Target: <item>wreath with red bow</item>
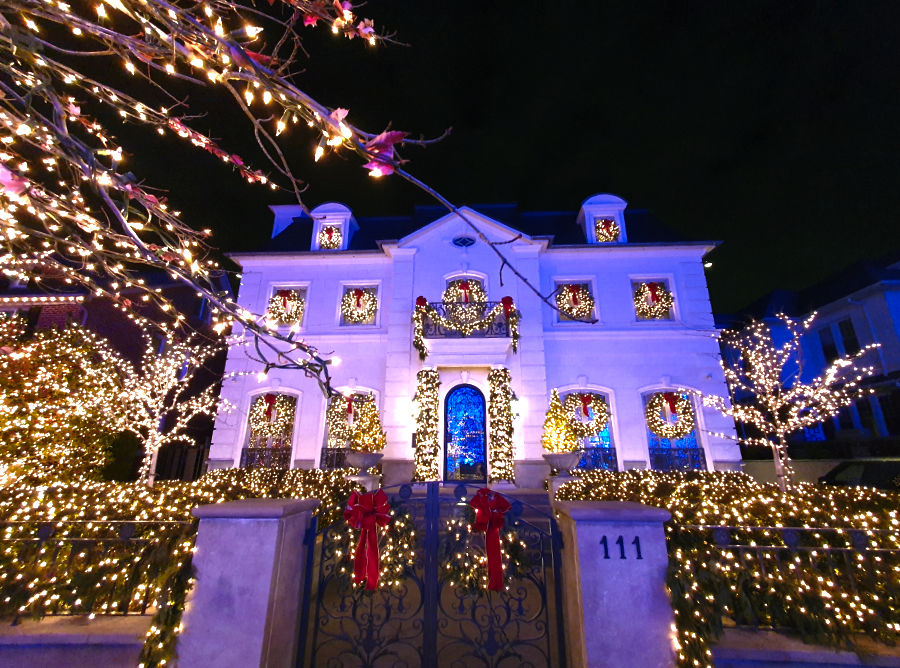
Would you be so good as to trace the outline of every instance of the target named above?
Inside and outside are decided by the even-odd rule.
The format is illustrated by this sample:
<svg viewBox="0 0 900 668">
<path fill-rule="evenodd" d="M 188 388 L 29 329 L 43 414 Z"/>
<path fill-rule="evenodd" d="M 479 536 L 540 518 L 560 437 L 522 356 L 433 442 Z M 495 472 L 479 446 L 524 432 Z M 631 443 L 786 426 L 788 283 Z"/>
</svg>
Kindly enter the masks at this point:
<svg viewBox="0 0 900 668">
<path fill-rule="evenodd" d="M 597 241 L 606 243 L 619 241 L 620 228 L 614 219 L 610 218 L 602 217 L 595 220 L 595 234 Z"/>
<path fill-rule="evenodd" d="M 349 288 L 344 293 L 341 303 L 340 309 L 345 321 L 354 324 L 358 324 L 370 322 L 374 320 L 377 308 L 377 297 L 374 289 L 370 288 Z"/>
<path fill-rule="evenodd" d="M 594 308 L 594 300 L 587 285 L 578 283 L 560 285 L 556 295 L 556 305 L 560 312 L 572 319 L 577 320 L 589 319 L 593 316 Z"/>
<path fill-rule="evenodd" d="M 668 290 L 664 282 L 645 282 L 637 286 L 633 299 L 636 313 L 639 318 L 647 320 L 652 319 L 670 319 L 670 312 L 674 302 L 673 294 Z"/>
<path fill-rule="evenodd" d="M 563 407 L 566 412 L 569 426 L 578 438 L 590 437 L 600 433 L 606 426 L 609 416 L 609 410 L 605 398 L 599 394 L 587 393 L 572 393 L 567 396 L 564 402 Z"/>
<path fill-rule="evenodd" d="M 691 402 L 686 396 L 675 392 L 655 393 L 647 403 L 646 416 L 648 427 L 654 434 L 666 439 L 679 439 L 689 434 L 694 429 L 694 417 Z M 666 414 L 675 418 L 674 423 L 669 420 Z"/>
<path fill-rule="evenodd" d="M 295 400 L 288 395 L 267 393 L 257 397 L 253 402 L 249 414 L 249 427 L 252 435 L 268 438 L 281 436 L 289 432 L 293 428 Z"/>
<path fill-rule="evenodd" d="M 286 289 L 278 290 L 269 300 L 266 311 L 266 319 L 274 322 L 278 324 L 299 324 L 302 320 L 305 308 L 305 301 L 298 290 Z"/>
<path fill-rule="evenodd" d="M 342 240 L 342 235 L 339 227 L 331 225 L 326 225 L 321 228 L 317 238 L 317 242 L 320 249 L 331 250 L 340 248 Z"/>
</svg>

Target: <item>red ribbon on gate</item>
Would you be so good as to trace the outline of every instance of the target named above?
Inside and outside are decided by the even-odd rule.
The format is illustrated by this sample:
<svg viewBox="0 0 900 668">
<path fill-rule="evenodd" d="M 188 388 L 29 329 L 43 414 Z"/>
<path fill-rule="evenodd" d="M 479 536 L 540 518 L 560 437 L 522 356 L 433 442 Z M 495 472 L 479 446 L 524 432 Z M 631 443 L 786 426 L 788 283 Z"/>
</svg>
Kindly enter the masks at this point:
<svg viewBox="0 0 900 668">
<path fill-rule="evenodd" d="M 356 307 L 361 310 L 362 307 L 361 302 L 364 292 L 362 289 L 355 289 L 353 294 L 356 300 Z"/>
<path fill-rule="evenodd" d="M 570 294 L 570 298 L 573 306 L 577 306 L 579 303 L 578 295 L 580 286 L 573 284 L 569 284 L 567 288 Z"/>
<path fill-rule="evenodd" d="M 459 288 L 463 293 L 464 299 L 464 303 L 468 303 L 469 301 L 470 282 L 466 280 L 464 280 L 459 283 Z"/>
<path fill-rule="evenodd" d="M 503 568 L 499 533 L 505 524 L 505 514 L 512 505 L 504 497 L 486 488 L 480 488 L 469 504 L 476 512 L 473 528 L 476 533 L 485 533 L 488 575 L 488 590 L 501 591 L 503 587 Z"/>
<path fill-rule="evenodd" d="M 389 525 L 390 517 L 390 506 L 387 495 L 380 489 L 373 493 L 360 494 L 355 491 L 349 498 L 344 513 L 345 519 L 351 527 L 361 531 L 354 557 L 354 570 L 353 577 L 354 583 L 359 584 L 365 581 L 367 590 L 376 590 L 378 582 L 380 566 L 378 548 L 378 534 L 377 527 Z"/>
<path fill-rule="evenodd" d="M 678 415 L 676 408 L 678 399 L 678 395 L 676 393 L 668 392 L 663 395 L 665 399 L 668 404 L 670 411 L 673 415 Z"/>
<path fill-rule="evenodd" d="M 264 401 L 266 405 L 265 415 L 267 420 L 270 420 L 272 416 L 272 411 L 275 405 L 277 398 L 278 397 L 274 394 L 269 393 L 264 396 Z"/>
<path fill-rule="evenodd" d="M 287 305 L 288 299 L 291 295 L 292 290 L 280 290 L 275 294 L 282 299 L 282 306 L 285 311 L 287 310 Z"/>
<path fill-rule="evenodd" d="M 508 319 L 514 304 L 512 296 L 505 296 L 501 299 L 501 303 L 503 307 L 505 317 Z"/>
<path fill-rule="evenodd" d="M 662 284 L 651 282 L 648 285 L 651 303 L 655 303 L 659 300 L 658 291 Z"/>
<path fill-rule="evenodd" d="M 582 411 L 584 416 L 589 417 L 589 406 L 593 397 L 589 394 L 581 394 L 580 398 L 582 405 Z"/>
</svg>

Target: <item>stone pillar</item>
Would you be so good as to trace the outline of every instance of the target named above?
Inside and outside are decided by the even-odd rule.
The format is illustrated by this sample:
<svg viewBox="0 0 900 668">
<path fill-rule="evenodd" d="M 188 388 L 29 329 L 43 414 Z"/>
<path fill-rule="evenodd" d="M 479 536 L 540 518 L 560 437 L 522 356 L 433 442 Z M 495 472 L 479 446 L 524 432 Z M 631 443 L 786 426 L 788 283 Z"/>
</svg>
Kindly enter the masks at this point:
<svg viewBox="0 0 900 668">
<path fill-rule="evenodd" d="M 300 606 L 307 562 L 307 546 L 304 541 L 317 500 L 249 499 L 197 507 L 192 512 L 200 521 L 193 562 L 196 570 L 196 581 L 186 608 L 183 631 L 178 642 L 178 665 L 184 668 L 211 666 L 218 668 L 292 668 L 295 664 L 299 630 Z"/>
<path fill-rule="evenodd" d="M 563 538 L 562 573 L 565 596 L 565 626 L 568 631 L 567 648 L 572 667 L 616 666 L 667 667 L 675 665 L 674 634 L 672 628 L 674 617 L 665 586 L 668 559 L 663 524 L 671 517 L 668 511 L 631 502 L 554 502 Z"/>
</svg>

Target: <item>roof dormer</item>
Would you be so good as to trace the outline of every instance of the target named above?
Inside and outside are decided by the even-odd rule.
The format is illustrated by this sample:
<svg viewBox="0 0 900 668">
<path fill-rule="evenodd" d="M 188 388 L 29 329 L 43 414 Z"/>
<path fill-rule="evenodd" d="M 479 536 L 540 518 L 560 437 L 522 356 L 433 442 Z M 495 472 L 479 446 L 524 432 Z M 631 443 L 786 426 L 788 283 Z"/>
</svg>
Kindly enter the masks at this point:
<svg viewBox="0 0 900 668">
<path fill-rule="evenodd" d="M 311 241 L 311 251 L 346 250 L 354 232 L 358 229 L 358 225 L 350 209 L 343 204 L 331 202 L 320 205 L 310 212 L 313 220 L 313 225 Z"/>
<path fill-rule="evenodd" d="M 614 195 L 608 194 L 600 194 L 591 197 L 584 201 L 578 215 L 577 222 L 584 232 L 587 244 L 623 243 L 627 242 L 624 212 L 627 205 L 626 201 Z"/>
</svg>

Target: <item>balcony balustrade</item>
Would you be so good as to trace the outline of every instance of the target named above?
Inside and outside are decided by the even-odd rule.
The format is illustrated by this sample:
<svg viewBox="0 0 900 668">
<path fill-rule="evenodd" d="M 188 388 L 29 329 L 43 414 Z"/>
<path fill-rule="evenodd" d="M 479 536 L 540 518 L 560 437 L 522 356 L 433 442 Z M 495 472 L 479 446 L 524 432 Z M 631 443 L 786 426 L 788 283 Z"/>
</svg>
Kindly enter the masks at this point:
<svg viewBox="0 0 900 668">
<path fill-rule="evenodd" d="M 705 454 L 702 448 L 682 448 L 675 447 L 671 448 L 649 448 L 651 469 L 665 471 L 706 470 Z"/>
<path fill-rule="evenodd" d="M 291 465 L 291 457 L 292 449 L 289 447 L 265 447 L 261 448 L 246 448 L 242 449 L 240 468 L 262 468 L 289 469 Z"/>
<path fill-rule="evenodd" d="M 501 302 L 488 302 L 455 303 L 430 302 L 429 306 L 442 318 L 454 327 L 450 327 L 426 314 L 423 320 L 423 338 L 461 338 L 465 337 L 496 338 L 509 337 L 511 333 L 509 320 L 505 315 Z M 486 320 L 495 308 L 497 312 L 490 319 Z"/>
</svg>

